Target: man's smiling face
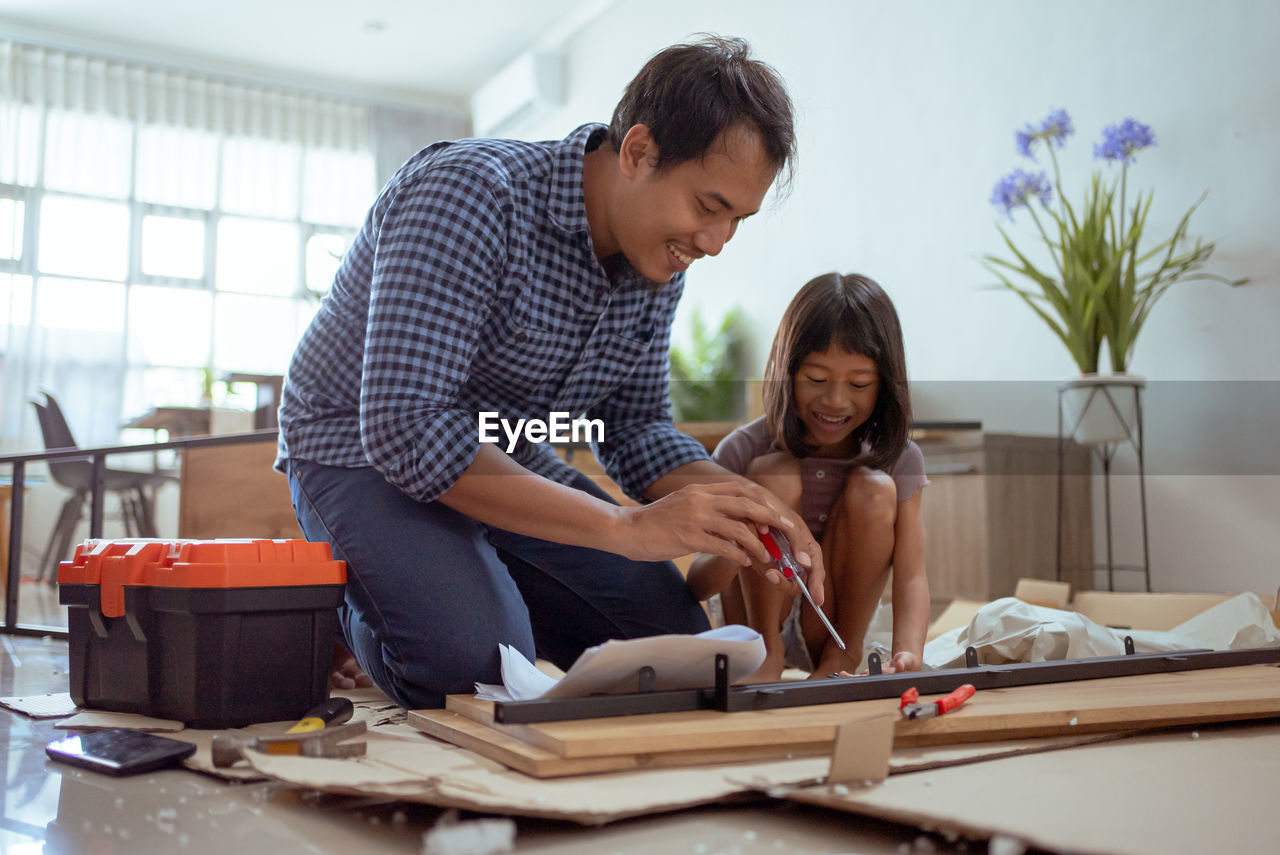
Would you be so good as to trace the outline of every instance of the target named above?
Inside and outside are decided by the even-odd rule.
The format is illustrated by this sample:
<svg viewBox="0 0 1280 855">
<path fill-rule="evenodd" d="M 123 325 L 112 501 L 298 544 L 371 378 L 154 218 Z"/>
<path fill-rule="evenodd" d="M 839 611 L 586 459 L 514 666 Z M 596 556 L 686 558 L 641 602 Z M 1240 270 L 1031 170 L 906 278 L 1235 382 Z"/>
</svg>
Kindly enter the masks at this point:
<svg viewBox="0 0 1280 855">
<path fill-rule="evenodd" d="M 634 268 L 652 282 L 665 282 L 704 255 L 717 255 L 734 234 L 741 221 L 757 212 L 776 174 L 754 129 L 736 125 L 719 136 L 703 158 L 692 159 L 660 170 L 656 169 L 657 147 L 644 125 L 638 125 L 626 136 L 620 156 L 620 166 L 627 183 L 610 222 L 612 239 Z"/>
</svg>

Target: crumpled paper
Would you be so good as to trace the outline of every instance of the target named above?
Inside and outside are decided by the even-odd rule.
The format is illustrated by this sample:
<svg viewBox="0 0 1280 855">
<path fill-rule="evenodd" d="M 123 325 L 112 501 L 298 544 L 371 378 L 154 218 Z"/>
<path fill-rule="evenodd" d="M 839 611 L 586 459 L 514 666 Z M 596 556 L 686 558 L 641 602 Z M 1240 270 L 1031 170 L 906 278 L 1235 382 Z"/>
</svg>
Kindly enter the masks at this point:
<svg viewBox="0 0 1280 855">
<path fill-rule="evenodd" d="M 1137 654 L 1193 649 L 1240 649 L 1280 646 L 1280 635 L 1266 607 L 1256 594 L 1247 593 L 1231 598 L 1168 631 L 1132 630 L 1119 631 L 1104 627 L 1075 612 L 1032 605 L 1012 597 L 995 600 L 980 609 L 967 626 L 951 630 L 928 643 L 924 649 L 924 667 L 931 669 L 963 667 L 967 646 L 977 649 L 979 663 L 989 665 L 1124 655 L 1124 636 L 1132 637 Z"/>
</svg>

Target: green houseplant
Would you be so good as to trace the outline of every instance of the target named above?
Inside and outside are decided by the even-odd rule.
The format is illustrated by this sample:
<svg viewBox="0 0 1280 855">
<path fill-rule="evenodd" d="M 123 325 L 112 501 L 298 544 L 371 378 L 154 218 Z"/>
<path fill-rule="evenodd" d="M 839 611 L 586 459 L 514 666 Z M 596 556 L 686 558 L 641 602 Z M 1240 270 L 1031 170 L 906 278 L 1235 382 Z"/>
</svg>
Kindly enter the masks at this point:
<svg viewBox="0 0 1280 855">
<path fill-rule="evenodd" d="M 728 311 L 714 331 L 707 325 L 699 308 L 695 306 L 690 317 L 690 336 L 687 345 L 672 344 L 669 351 L 670 365 L 670 394 L 674 420 L 681 422 L 706 421 L 724 421 L 740 418 L 744 407 L 743 365 L 745 346 L 745 333 L 741 311 L 736 308 Z"/>
<path fill-rule="evenodd" d="M 1065 345 L 1083 375 L 1097 373 L 1102 343 L 1106 342 L 1112 371 L 1123 374 L 1129 365 L 1139 335 L 1154 305 L 1177 281 L 1212 280 L 1235 286 L 1248 280 L 1230 280 L 1204 270 L 1216 244 L 1188 237 L 1188 222 L 1204 195 L 1184 214 L 1171 235 L 1153 244 L 1144 241 L 1154 191 L 1136 192 L 1131 204 L 1127 200 L 1127 173 L 1136 153 L 1156 144 L 1150 128 L 1130 118 L 1106 128 L 1094 149 L 1095 158 L 1120 167 L 1119 174 L 1108 178 L 1098 168 L 1077 207 L 1064 195 L 1055 148 L 1062 148 L 1074 130 L 1066 110 L 1056 110 L 1038 126 L 1028 125 L 1016 133 L 1017 150 L 1033 160 L 1039 146 L 1049 153 L 1054 178 L 1051 184 L 1044 172 L 1032 173 L 1018 168 L 997 182 L 991 202 L 1012 221 L 1015 210 L 1026 207 L 1051 263 L 1037 263 L 1017 247 L 1004 226 L 996 224 L 1012 259 L 986 254 L 982 262 L 999 279 L 999 286 L 1012 291 L 1027 303 Z M 1033 201 L 1038 201 L 1045 215 L 1038 213 Z"/>
</svg>

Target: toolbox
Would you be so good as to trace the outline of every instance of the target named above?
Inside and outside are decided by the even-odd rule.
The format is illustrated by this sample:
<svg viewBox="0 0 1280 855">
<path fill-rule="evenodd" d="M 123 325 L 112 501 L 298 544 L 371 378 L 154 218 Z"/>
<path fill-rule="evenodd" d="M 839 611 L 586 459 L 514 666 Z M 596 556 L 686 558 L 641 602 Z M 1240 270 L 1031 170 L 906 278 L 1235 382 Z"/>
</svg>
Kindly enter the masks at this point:
<svg viewBox="0 0 1280 855">
<path fill-rule="evenodd" d="M 333 646 L 338 635 L 337 606 L 344 600 L 345 563 L 333 559 L 329 545 L 298 540 L 99 540 L 81 542 L 72 560 L 60 563 L 59 602 L 69 607 L 70 693 L 77 706 L 179 720 L 194 728 L 238 727 L 256 722 L 295 719 L 327 698 Z"/>
</svg>

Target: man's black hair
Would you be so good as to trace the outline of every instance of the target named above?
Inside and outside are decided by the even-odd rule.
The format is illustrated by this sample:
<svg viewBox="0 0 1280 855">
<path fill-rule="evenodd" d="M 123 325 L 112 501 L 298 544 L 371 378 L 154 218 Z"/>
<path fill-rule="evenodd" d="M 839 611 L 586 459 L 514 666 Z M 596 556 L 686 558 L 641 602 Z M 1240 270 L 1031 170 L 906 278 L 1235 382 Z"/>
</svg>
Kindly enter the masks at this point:
<svg viewBox="0 0 1280 855">
<path fill-rule="evenodd" d="M 796 152 L 792 102 L 778 73 L 771 66 L 750 57 L 750 46 L 745 40 L 707 35 L 697 41 L 665 48 L 651 58 L 627 87 L 612 116 L 607 139 L 616 152 L 629 130 L 638 123 L 646 125 L 658 149 L 658 170 L 705 156 L 723 131 L 743 123 L 757 131 L 769 162 L 782 174 L 784 187 L 790 180 Z"/>
</svg>

